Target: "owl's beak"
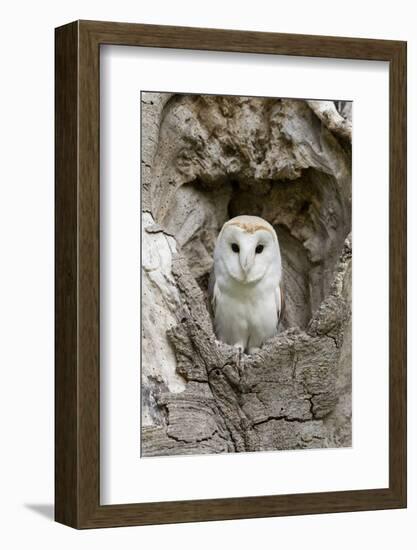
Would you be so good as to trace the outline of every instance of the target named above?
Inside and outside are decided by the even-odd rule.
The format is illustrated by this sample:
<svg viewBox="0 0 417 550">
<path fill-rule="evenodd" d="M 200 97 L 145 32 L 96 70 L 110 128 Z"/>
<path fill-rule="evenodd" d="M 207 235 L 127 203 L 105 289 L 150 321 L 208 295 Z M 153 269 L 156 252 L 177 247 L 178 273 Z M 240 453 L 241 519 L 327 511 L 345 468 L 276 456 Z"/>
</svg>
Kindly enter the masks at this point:
<svg viewBox="0 0 417 550">
<path fill-rule="evenodd" d="M 246 279 L 253 262 L 253 256 L 250 252 L 245 254 L 241 254 L 240 259 L 240 263 L 242 270 L 244 274 L 244 278 Z"/>
</svg>

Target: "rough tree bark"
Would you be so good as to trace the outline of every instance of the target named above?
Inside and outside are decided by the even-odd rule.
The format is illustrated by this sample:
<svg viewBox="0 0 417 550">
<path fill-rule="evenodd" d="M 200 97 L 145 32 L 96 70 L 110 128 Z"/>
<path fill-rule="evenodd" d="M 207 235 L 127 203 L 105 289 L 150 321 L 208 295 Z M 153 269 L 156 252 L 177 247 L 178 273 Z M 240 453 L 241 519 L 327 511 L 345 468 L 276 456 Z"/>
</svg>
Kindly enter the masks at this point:
<svg viewBox="0 0 417 550">
<path fill-rule="evenodd" d="M 142 452 L 143 456 L 351 446 L 351 114 L 350 104 L 301 100 L 142 93 Z M 242 213 L 262 216 L 276 228 L 283 257 L 286 311 L 279 335 L 267 342 L 257 354 L 239 356 L 235 349 L 215 340 L 207 299 L 207 279 L 212 266 L 213 244 L 224 221 Z"/>
</svg>

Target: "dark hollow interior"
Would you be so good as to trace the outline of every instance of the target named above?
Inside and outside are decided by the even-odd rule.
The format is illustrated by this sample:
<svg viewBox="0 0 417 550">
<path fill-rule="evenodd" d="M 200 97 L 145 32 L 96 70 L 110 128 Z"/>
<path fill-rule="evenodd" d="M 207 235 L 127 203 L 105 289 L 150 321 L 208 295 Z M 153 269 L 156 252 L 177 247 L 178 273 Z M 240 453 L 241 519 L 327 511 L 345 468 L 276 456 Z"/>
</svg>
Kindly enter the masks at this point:
<svg viewBox="0 0 417 550">
<path fill-rule="evenodd" d="M 350 211 L 334 177 L 311 168 L 303 171 L 300 178 L 293 180 L 263 181 L 243 181 L 235 180 L 207 183 L 197 179 L 178 188 L 170 209 L 163 222 L 168 231 L 175 235 L 182 252 L 188 261 L 191 272 L 206 296 L 209 276 L 212 266 L 212 257 L 217 236 L 223 224 L 229 219 L 242 214 L 259 216 L 267 220 L 276 229 L 281 249 L 286 306 L 281 331 L 294 326 L 305 328 L 314 313 L 328 294 L 334 275 L 334 270 L 346 237 L 352 229 Z"/>
</svg>

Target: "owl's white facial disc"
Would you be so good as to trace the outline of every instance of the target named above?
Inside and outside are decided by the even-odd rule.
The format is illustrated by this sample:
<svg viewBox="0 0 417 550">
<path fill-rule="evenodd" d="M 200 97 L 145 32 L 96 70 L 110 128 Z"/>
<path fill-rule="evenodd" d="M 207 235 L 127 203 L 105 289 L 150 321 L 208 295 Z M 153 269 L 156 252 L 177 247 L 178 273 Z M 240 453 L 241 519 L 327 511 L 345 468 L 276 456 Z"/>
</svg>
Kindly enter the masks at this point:
<svg viewBox="0 0 417 550">
<path fill-rule="evenodd" d="M 217 261 L 221 262 L 223 268 L 233 280 L 245 285 L 254 284 L 263 278 L 266 273 L 271 267 L 278 268 L 278 258 L 280 260 L 280 255 L 278 243 L 276 236 L 270 230 L 262 228 L 255 230 L 248 230 L 240 225 L 226 224 L 223 229 L 219 238 L 216 248 L 215 257 Z"/>
</svg>

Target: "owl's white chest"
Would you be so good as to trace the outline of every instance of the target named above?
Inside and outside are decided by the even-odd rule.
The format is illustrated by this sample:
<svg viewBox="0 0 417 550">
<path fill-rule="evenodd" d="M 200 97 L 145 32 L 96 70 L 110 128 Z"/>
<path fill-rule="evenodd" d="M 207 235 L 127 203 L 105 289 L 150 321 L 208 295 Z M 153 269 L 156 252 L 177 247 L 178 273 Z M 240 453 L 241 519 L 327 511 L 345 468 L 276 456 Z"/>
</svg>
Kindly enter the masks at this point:
<svg viewBox="0 0 417 550">
<path fill-rule="evenodd" d="M 214 294 L 216 306 L 215 311 L 215 325 L 217 337 L 230 345 L 237 345 L 249 353 L 262 345 L 264 341 L 277 334 L 278 326 L 278 314 L 276 290 L 277 284 L 264 280 L 260 281 L 254 285 L 244 285 L 228 280 L 226 285 L 220 278 L 215 285 Z"/>
</svg>

